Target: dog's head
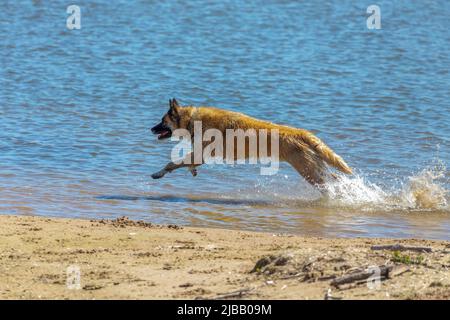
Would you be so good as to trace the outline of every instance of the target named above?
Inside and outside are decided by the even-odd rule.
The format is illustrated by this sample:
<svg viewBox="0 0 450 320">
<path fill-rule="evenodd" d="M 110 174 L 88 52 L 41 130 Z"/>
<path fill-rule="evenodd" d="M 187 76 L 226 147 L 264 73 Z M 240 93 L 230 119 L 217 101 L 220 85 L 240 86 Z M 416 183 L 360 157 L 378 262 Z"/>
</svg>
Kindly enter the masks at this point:
<svg viewBox="0 0 450 320">
<path fill-rule="evenodd" d="M 169 110 L 163 117 L 160 123 L 155 126 L 151 129 L 152 133 L 157 134 L 159 140 L 165 139 L 171 137 L 173 131 L 180 128 L 182 114 L 182 108 L 175 99 L 169 99 Z"/>
</svg>

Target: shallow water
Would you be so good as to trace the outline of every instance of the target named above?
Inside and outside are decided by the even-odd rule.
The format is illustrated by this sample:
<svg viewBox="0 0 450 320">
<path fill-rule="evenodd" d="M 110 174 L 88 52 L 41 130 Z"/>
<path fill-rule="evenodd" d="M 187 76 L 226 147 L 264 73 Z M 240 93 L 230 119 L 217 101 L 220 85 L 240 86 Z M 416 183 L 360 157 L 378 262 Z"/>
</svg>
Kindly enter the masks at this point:
<svg viewBox="0 0 450 320">
<path fill-rule="evenodd" d="M 366 29 L 366 2 L 342 1 L 300 3 L 296 1 L 215 2 L 187 1 L 76 1 L 82 11 L 81 30 L 67 30 L 66 25 L 66 1 L 7 1 L 0 11 L 0 213 L 95 218 L 126 216 L 153 222 L 218 227 L 320 236 L 414 237 L 450 240 L 449 173 L 446 167 L 450 161 L 450 117 L 449 96 L 450 34 L 448 30 L 449 1 L 380 1 L 382 30 Z M 327 198 L 321 198 L 289 167 L 284 164 L 278 174 L 270 177 L 259 175 L 259 166 L 202 166 L 194 179 L 184 169 L 153 181 L 149 175 L 158 170 L 169 160 L 172 143 L 157 141 L 148 129 L 159 121 L 171 96 L 186 104 L 219 106 L 276 122 L 312 130 L 348 162 L 357 175 L 327 185 Z"/>
</svg>

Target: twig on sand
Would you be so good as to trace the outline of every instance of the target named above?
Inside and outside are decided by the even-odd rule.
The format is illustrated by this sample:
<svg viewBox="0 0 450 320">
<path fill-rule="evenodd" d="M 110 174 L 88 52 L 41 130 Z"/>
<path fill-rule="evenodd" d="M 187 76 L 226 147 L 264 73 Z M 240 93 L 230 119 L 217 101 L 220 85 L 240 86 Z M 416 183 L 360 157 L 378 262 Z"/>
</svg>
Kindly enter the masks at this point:
<svg viewBox="0 0 450 320">
<path fill-rule="evenodd" d="M 432 248 L 427 247 L 409 246 L 404 246 L 399 244 L 396 244 L 392 245 L 375 245 L 371 247 L 371 250 L 383 250 L 402 251 L 407 251 L 426 252 L 432 252 Z"/>
<path fill-rule="evenodd" d="M 198 297 L 195 299 L 204 300 L 202 299 L 211 300 L 218 300 L 232 298 L 240 298 L 244 296 L 249 294 L 256 289 L 256 287 L 254 288 L 247 288 L 241 289 L 234 291 L 222 294 L 212 297 L 207 298 L 203 297 Z"/>
<path fill-rule="evenodd" d="M 328 276 L 323 276 L 318 278 L 317 280 L 320 281 L 326 281 L 331 280 L 336 278 L 336 275 L 330 275 Z"/>
<path fill-rule="evenodd" d="M 335 279 L 331 281 L 331 285 L 342 288 L 344 288 L 340 286 L 353 283 L 357 284 L 361 284 L 367 281 L 371 276 L 377 276 L 371 280 L 380 280 L 380 281 L 397 276 L 405 272 L 409 271 L 409 268 L 405 266 L 387 266 L 383 265 L 378 267 L 378 271 L 374 268 L 367 269 L 362 271 L 352 273 L 339 278 Z"/>
<path fill-rule="evenodd" d="M 394 277 L 402 274 L 406 272 L 410 271 L 410 268 L 404 265 L 399 265 L 392 267 L 389 271 L 388 276 L 389 278 L 393 278 Z"/>
<path fill-rule="evenodd" d="M 368 279 L 370 277 L 375 274 L 375 270 L 374 269 L 370 270 L 366 270 L 349 274 L 333 280 L 332 282 L 331 280 L 331 285 L 336 286 L 336 287 L 345 284 L 351 283 Z M 380 270 L 379 275 L 380 277 L 384 277 L 388 274 L 388 270 L 386 266 L 379 266 Z"/>
<path fill-rule="evenodd" d="M 295 278 L 302 276 L 304 276 L 304 272 L 300 272 L 300 273 L 293 274 L 280 277 L 280 280 L 285 280 Z"/>
</svg>

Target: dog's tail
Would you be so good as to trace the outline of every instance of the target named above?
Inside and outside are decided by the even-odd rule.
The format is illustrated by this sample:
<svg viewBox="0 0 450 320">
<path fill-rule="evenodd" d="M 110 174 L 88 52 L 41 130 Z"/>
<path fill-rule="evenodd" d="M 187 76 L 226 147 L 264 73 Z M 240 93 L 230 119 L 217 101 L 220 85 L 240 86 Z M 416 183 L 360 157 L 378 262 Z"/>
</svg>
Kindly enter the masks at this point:
<svg viewBox="0 0 450 320">
<path fill-rule="evenodd" d="M 321 140 L 310 132 L 305 132 L 302 136 L 302 140 L 322 159 L 329 165 L 347 174 L 352 174 L 352 169 L 347 165 L 345 161 Z"/>
</svg>

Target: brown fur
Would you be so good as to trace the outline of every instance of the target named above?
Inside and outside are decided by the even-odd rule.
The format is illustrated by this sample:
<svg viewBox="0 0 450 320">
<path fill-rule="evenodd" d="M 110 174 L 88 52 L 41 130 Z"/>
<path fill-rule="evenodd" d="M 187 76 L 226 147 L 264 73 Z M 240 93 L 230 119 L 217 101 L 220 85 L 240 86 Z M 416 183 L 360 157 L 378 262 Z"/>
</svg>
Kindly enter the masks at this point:
<svg viewBox="0 0 450 320">
<path fill-rule="evenodd" d="M 242 129 L 244 130 L 253 129 L 257 132 L 262 129 L 266 129 L 268 134 L 267 142 L 269 144 L 267 149 L 271 151 L 270 140 L 270 129 L 279 129 L 279 151 L 280 161 L 286 161 L 291 165 L 310 183 L 314 185 L 319 185 L 323 184 L 328 165 L 348 174 L 353 172 L 340 156 L 335 153 L 324 143 L 317 137 L 307 130 L 280 125 L 250 117 L 241 113 L 210 107 L 192 107 L 194 106 L 181 107 L 174 98 L 170 103 L 170 111 L 162 118 L 162 123 L 173 130 L 180 128 L 188 129 L 193 137 L 194 121 L 202 121 L 202 131 L 213 128 L 219 130 L 223 133 L 224 143 L 223 150 L 226 151 L 226 129 Z M 193 175 L 196 175 L 195 165 L 177 164 L 169 163 L 166 167 L 152 176 L 154 178 L 161 178 L 166 173 L 181 167 L 189 167 Z M 245 157 L 248 158 L 249 154 L 249 139 L 245 139 L 246 144 L 245 149 Z M 237 144 L 234 142 L 235 150 L 235 159 L 237 152 Z M 204 142 L 205 147 L 210 142 Z"/>
</svg>

